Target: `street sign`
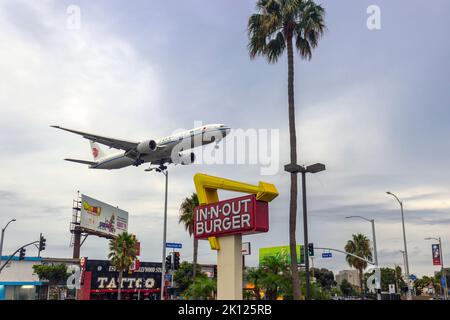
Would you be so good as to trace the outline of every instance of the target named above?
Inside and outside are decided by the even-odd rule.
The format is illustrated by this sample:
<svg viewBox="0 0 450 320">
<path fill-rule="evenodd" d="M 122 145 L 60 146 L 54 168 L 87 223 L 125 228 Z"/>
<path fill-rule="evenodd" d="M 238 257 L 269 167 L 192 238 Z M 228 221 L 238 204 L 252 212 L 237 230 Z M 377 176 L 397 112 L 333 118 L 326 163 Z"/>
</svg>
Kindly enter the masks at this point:
<svg viewBox="0 0 450 320">
<path fill-rule="evenodd" d="M 394 294 L 396 293 L 395 290 L 396 292 L 395 288 L 395 284 L 389 284 L 389 292 L 390 294 Z"/>
<path fill-rule="evenodd" d="M 410 280 L 414 281 L 418 280 L 417 279 L 416 275 L 412 274 L 409 276 Z"/>
<path fill-rule="evenodd" d="M 443 274 L 441 277 L 441 286 L 444 287 L 445 287 L 446 283 L 446 278 Z"/>
<path fill-rule="evenodd" d="M 172 279 L 172 275 L 170 274 L 165 274 L 164 279 L 166 281 L 170 282 Z"/>
<path fill-rule="evenodd" d="M 251 253 L 251 247 L 250 242 L 243 242 L 242 245 L 242 255 L 250 255 Z"/>
<path fill-rule="evenodd" d="M 182 248 L 182 244 L 180 243 L 166 243 L 166 248 L 180 249 Z"/>
<path fill-rule="evenodd" d="M 332 253 L 330 252 L 326 252 L 322 253 L 322 258 L 332 258 Z"/>
</svg>

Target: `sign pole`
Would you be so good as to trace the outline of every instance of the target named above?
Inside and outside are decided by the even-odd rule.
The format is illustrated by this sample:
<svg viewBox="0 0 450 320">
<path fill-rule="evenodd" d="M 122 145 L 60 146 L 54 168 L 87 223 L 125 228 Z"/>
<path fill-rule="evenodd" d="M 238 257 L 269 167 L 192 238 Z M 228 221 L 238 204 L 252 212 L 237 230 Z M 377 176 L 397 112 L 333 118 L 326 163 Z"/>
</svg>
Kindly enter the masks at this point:
<svg viewBox="0 0 450 320">
<path fill-rule="evenodd" d="M 217 253 L 218 264 L 217 289 L 217 300 L 242 300 L 243 297 L 242 292 L 242 270 L 243 266 L 242 262 L 242 235 L 240 234 L 226 236 L 220 237 L 220 249 Z"/>
</svg>

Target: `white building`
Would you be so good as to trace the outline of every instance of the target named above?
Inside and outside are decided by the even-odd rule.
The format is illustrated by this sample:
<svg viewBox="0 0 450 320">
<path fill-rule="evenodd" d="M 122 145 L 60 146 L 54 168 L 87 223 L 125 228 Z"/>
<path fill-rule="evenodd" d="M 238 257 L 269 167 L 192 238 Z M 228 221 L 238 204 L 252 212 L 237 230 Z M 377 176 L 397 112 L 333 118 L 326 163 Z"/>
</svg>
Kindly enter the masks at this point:
<svg viewBox="0 0 450 320">
<path fill-rule="evenodd" d="M 41 292 L 42 287 L 45 283 L 40 281 L 38 277 L 33 270 L 33 265 L 41 264 L 42 259 L 37 257 L 25 257 L 24 260 L 19 260 L 18 257 L 14 257 L 3 269 L 0 274 L 0 300 L 33 300 L 38 299 Z M 9 257 L 4 255 L 1 259 L 2 265 Z"/>
<path fill-rule="evenodd" d="M 336 276 L 336 281 L 339 285 L 341 284 L 343 280 L 347 280 L 350 284 L 359 288 L 360 287 L 359 278 L 359 274 L 357 270 L 341 270 Z"/>
</svg>

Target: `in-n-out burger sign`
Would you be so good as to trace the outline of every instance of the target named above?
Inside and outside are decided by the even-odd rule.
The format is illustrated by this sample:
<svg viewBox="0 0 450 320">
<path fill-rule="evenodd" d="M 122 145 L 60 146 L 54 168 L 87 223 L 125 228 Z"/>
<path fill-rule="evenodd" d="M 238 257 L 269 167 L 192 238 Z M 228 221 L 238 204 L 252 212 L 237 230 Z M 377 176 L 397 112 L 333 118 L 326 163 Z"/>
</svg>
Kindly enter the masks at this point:
<svg viewBox="0 0 450 320">
<path fill-rule="evenodd" d="M 220 236 L 232 234 L 246 234 L 264 232 L 269 231 L 268 206 L 268 202 L 257 201 L 255 194 L 247 196 L 220 201 L 215 203 L 196 207 L 194 211 L 194 238 L 203 239 L 214 236 Z"/>
</svg>

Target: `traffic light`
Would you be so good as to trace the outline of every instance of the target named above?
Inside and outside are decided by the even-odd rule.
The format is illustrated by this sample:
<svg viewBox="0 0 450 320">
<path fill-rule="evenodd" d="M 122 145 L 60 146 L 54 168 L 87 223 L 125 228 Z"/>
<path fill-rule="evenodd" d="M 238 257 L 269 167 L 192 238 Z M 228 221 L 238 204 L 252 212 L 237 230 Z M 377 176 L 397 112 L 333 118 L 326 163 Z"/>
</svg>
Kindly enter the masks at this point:
<svg viewBox="0 0 450 320">
<path fill-rule="evenodd" d="M 19 254 L 19 260 L 24 260 L 25 258 L 26 250 L 25 248 L 21 248 Z"/>
<path fill-rule="evenodd" d="M 313 243 L 309 243 L 308 246 L 308 256 L 314 256 L 314 247 Z"/>
<path fill-rule="evenodd" d="M 180 253 L 178 252 L 174 252 L 174 262 L 173 264 L 174 270 L 178 270 L 180 265 Z"/>
<path fill-rule="evenodd" d="M 41 233 L 40 237 L 39 246 L 39 251 L 41 251 L 45 250 L 46 242 L 46 238 L 43 237 Z"/>
<path fill-rule="evenodd" d="M 165 266 L 166 271 L 171 270 L 172 268 L 172 256 L 170 253 L 167 257 L 166 255 Z"/>
</svg>

